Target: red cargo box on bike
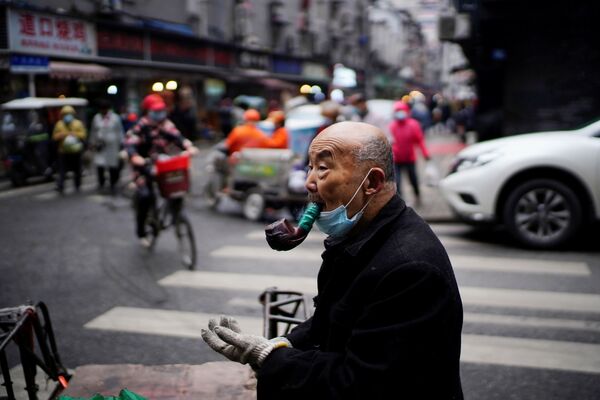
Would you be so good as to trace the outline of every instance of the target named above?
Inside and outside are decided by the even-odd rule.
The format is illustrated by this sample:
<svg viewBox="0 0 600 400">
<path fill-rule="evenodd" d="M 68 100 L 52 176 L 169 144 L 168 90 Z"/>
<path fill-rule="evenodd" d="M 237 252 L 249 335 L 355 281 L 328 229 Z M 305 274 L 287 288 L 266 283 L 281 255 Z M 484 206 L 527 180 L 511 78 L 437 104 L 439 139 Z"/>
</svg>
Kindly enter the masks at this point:
<svg viewBox="0 0 600 400">
<path fill-rule="evenodd" d="M 189 169 L 190 163 L 188 155 L 181 155 L 177 156 L 173 156 L 166 159 L 158 159 L 155 163 L 157 177 L 157 181 L 160 193 L 162 197 L 169 198 L 180 197 L 186 194 L 189 189 Z"/>
</svg>

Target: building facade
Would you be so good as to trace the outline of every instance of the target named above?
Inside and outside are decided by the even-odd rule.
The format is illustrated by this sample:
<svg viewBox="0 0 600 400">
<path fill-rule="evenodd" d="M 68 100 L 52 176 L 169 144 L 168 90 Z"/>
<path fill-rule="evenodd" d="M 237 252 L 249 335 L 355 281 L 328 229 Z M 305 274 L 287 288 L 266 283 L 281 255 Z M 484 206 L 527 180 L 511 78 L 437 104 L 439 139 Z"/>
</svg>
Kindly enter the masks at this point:
<svg viewBox="0 0 600 400">
<path fill-rule="evenodd" d="M 191 87 L 201 104 L 212 104 L 217 98 L 242 94 L 276 97 L 283 91 L 293 91 L 302 84 L 319 85 L 325 90 L 330 85 L 333 66 L 341 64 L 356 71 L 357 87 L 352 90 L 367 90 L 371 96 L 396 97 L 409 88 L 399 82 L 422 82 L 426 56 L 421 28 L 408 13 L 381 1 L 354 0 L 173 0 L 42 0 L 27 2 L 0 1 L 0 21 L 5 22 L 4 36 L 0 34 L 0 67 L 8 72 L 1 81 L 3 100 L 23 96 L 35 90 L 37 95 L 98 97 L 105 94 L 109 86 L 122 107 L 135 108 L 141 97 L 152 90 L 155 83 L 165 84 L 170 81 Z M 398 83 L 397 91 L 385 91 L 393 81 Z"/>
<path fill-rule="evenodd" d="M 473 71 L 478 100 L 477 129 L 481 138 L 485 139 L 511 134 L 548 130 L 572 129 L 597 119 L 600 106 L 600 84 L 596 74 L 600 69 L 600 52 L 597 47 L 595 38 L 599 37 L 597 17 L 600 13 L 600 3 L 581 0 L 575 0 L 566 4 L 536 0 L 524 2 L 515 2 L 507 0 L 448 0 L 448 14 L 444 16 L 440 25 L 440 38 L 460 45 L 468 61 L 465 67 Z"/>
</svg>

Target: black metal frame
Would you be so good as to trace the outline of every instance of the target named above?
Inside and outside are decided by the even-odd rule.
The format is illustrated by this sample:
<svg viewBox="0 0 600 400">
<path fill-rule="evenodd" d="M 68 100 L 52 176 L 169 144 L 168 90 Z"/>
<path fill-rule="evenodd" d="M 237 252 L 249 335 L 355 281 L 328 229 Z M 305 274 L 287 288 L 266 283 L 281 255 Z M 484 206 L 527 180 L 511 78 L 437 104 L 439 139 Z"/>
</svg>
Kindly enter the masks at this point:
<svg viewBox="0 0 600 400">
<path fill-rule="evenodd" d="M 306 305 L 307 300 L 301 292 L 279 290 L 275 287 L 268 288 L 260 295 L 259 300 L 263 307 L 263 336 L 269 339 L 289 333 L 293 327 L 305 321 L 311 315 Z M 280 333 L 279 329 L 279 324 L 286 324 L 284 330 Z M 289 306 L 291 310 L 284 309 L 285 306 Z"/>
<path fill-rule="evenodd" d="M 25 389 L 30 400 L 37 400 L 38 387 L 35 380 L 38 367 L 44 371 L 49 379 L 54 380 L 57 384 L 50 398 L 54 398 L 57 394 L 65 388 L 71 376 L 62 364 L 57 348 L 54 334 L 47 306 L 42 301 L 34 305 L 23 305 L 15 307 L 0 309 L 0 365 L 7 394 L 9 400 L 14 400 L 15 396 L 6 354 L 7 345 L 12 341 L 18 346 L 21 364 L 23 369 L 26 385 Z M 35 344 L 36 340 L 42 359 L 35 353 Z"/>
</svg>

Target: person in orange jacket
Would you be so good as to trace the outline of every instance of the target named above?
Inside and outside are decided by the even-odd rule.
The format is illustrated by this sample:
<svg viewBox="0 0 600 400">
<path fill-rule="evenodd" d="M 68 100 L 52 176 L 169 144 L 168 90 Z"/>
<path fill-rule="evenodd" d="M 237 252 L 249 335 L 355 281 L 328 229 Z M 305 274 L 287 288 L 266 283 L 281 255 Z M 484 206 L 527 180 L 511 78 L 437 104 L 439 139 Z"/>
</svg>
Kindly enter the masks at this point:
<svg viewBox="0 0 600 400">
<path fill-rule="evenodd" d="M 236 127 L 231 131 L 225 142 L 229 156 L 230 155 L 245 148 L 251 148 L 268 147 L 267 144 L 269 139 L 261 130 L 257 128 L 256 124 L 260 119 L 260 113 L 254 109 L 247 109 L 243 115 L 244 123 Z"/>
<path fill-rule="evenodd" d="M 288 133 L 285 127 L 285 112 L 278 110 L 269 112 L 267 120 L 270 120 L 274 125 L 274 131 L 271 137 L 266 142 L 267 147 L 272 148 L 286 149 L 289 147 L 288 138 Z"/>
</svg>

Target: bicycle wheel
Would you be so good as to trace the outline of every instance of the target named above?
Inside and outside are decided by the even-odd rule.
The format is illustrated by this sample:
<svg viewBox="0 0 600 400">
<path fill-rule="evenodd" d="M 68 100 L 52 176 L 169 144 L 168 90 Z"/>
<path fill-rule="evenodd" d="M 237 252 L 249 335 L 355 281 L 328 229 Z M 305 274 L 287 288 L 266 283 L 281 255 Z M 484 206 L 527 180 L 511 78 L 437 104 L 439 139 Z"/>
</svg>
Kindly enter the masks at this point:
<svg viewBox="0 0 600 400">
<path fill-rule="evenodd" d="M 183 266 L 191 270 L 195 269 L 196 259 L 196 249 L 195 238 L 192 226 L 188 218 L 185 214 L 180 214 L 175 223 L 175 231 L 179 255 Z"/>
</svg>

